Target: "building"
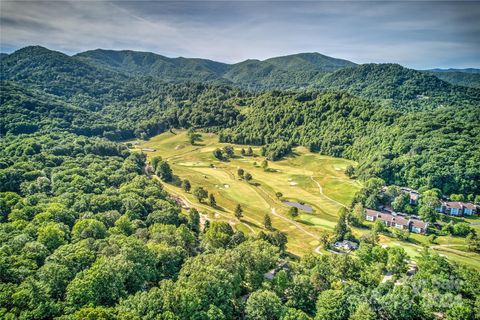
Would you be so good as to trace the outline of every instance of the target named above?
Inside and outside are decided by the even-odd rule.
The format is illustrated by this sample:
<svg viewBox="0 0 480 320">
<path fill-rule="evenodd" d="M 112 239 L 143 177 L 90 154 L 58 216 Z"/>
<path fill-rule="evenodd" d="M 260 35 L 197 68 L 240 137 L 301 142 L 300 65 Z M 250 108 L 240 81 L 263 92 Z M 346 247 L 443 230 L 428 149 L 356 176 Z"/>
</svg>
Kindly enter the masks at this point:
<svg viewBox="0 0 480 320">
<path fill-rule="evenodd" d="M 419 197 L 420 197 L 419 193 L 415 190 L 405 187 L 401 187 L 400 189 L 401 191 L 409 194 L 410 200 L 409 198 L 409 203 L 412 205 L 417 205 L 418 203 Z"/>
<path fill-rule="evenodd" d="M 422 220 L 416 217 L 409 217 L 404 214 L 400 213 L 394 213 L 382 212 L 375 210 L 370 209 L 366 209 L 366 220 L 373 222 L 378 219 L 384 222 L 387 227 L 394 227 L 401 230 L 407 230 L 416 233 L 424 234 L 427 232 L 428 224 Z"/>
<path fill-rule="evenodd" d="M 410 221 L 411 221 L 410 229 L 411 231 L 412 232 L 420 234 L 424 234 L 427 232 L 428 224 L 429 226 L 428 222 L 424 222 L 423 220 L 416 218 L 411 217 Z"/>
<path fill-rule="evenodd" d="M 479 210 L 478 211 L 478 206 L 472 203 L 463 203 L 463 214 L 466 215 L 473 215 L 477 214 Z"/>
<path fill-rule="evenodd" d="M 468 203 L 455 201 L 442 201 L 440 207 L 437 208 L 437 212 L 438 212 L 449 215 L 456 216 L 469 215 L 473 215 L 477 214 L 478 210 L 478 206 L 472 203 Z"/>
<path fill-rule="evenodd" d="M 352 251 L 358 249 L 358 244 L 354 242 L 348 240 L 344 240 L 340 242 L 335 242 L 334 247 L 348 251 Z"/>
</svg>

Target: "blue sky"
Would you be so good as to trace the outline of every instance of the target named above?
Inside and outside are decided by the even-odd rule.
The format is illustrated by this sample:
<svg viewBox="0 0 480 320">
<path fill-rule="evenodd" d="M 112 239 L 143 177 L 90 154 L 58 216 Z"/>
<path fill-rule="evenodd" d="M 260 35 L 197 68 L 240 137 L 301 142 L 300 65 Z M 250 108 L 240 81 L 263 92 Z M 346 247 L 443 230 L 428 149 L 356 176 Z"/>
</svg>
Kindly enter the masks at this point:
<svg viewBox="0 0 480 320">
<path fill-rule="evenodd" d="M 376 1 L 267 1 L 176 1 L 53 1 L 8 1 L 2 0 L 0 6 L 1 29 L 0 34 L 1 52 L 11 52 L 26 45 L 38 44 L 70 54 L 96 48 L 150 51 L 172 57 L 180 56 L 206 58 L 231 63 L 251 58 L 260 59 L 301 52 L 316 52 L 361 63 L 374 62 L 393 62 L 417 69 L 455 67 L 453 68 L 480 67 L 480 1 Z"/>
</svg>

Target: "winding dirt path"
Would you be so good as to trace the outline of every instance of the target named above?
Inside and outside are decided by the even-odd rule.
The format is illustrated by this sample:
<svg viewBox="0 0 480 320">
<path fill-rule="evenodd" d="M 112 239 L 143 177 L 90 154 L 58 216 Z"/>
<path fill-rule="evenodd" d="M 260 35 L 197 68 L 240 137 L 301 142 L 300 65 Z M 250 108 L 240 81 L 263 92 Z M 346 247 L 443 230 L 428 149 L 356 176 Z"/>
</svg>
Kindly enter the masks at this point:
<svg viewBox="0 0 480 320">
<path fill-rule="evenodd" d="M 343 204 L 331 198 L 325 194 L 324 195 L 323 189 L 319 182 L 314 179 L 313 176 L 310 176 L 311 180 L 315 183 L 316 183 L 319 189 L 320 194 L 330 201 L 335 203 L 341 206 L 346 208 L 347 207 Z"/>
<path fill-rule="evenodd" d="M 292 220 L 285 217 L 284 216 L 277 213 L 275 208 L 271 208 L 271 213 L 275 216 L 284 220 L 292 224 L 304 233 L 312 237 L 316 240 L 318 240 L 318 237 L 314 234 L 304 228 L 295 221 Z"/>
</svg>

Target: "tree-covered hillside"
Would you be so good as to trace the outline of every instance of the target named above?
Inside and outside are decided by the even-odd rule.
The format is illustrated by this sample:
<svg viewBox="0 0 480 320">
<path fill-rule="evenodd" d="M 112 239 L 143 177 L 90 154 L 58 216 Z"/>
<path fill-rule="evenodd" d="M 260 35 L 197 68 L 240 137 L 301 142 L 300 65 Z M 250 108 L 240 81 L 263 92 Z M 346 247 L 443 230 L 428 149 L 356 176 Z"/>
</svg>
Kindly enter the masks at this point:
<svg viewBox="0 0 480 320">
<path fill-rule="evenodd" d="M 120 319 L 164 319 L 185 320 L 251 319 L 255 320 L 326 319 L 433 319 L 439 315 L 452 319 L 474 319 L 480 302 L 480 272 L 452 264 L 443 257 L 425 250 L 417 259 L 418 273 L 407 277 L 406 251 L 398 247 L 384 249 L 373 240 L 363 242 L 355 255 L 308 255 L 300 259 L 292 259 L 286 254 L 282 234 L 275 230 L 247 236 L 224 222 L 201 223 L 199 212 L 192 208 L 187 214 L 183 214 L 175 201 L 170 198 L 157 178 L 144 175 L 145 156 L 129 152 L 123 145 L 103 139 L 59 132 L 50 134 L 42 133 L 4 137 L 0 143 L 0 318 L 5 319 L 47 320 Z M 393 277 L 393 281 L 382 282 L 386 272 Z"/>
<path fill-rule="evenodd" d="M 294 257 L 289 254 L 285 236 L 265 215 L 265 228 L 257 234 L 246 235 L 225 222 L 216 221 L 192 208 L 183 211 L 164 188 L 165 173 L 173 174 L 167 160 L 157 157 L 148 164 L 144 154 L 131 152 L 120 140 L 135 138 L 145 139 L 172 128 L 193 128 L 218 132 L 224 141 L 265 145 L 262 152 L 273 161 L 287 154 L 294 145 L 306 145 L 313 151 L 357 160 L 360 166 L 348 172 L 364 180 L 379 176 L 387 182 L 412 187 L 440 188 L 443 193 L 480 194 L 480 146 L 478 90 L 454 86 L 433 77 L 394 65 L 359 66 L 314 54 L 299 55 L 262 61 L 248 61 L 233 68 L 205 60 L 170 59 L 146 53 L 95 51 L 72 57 L 40 47 L 28 47 L 0 58 L 0 318 L 32 320 L 129 319 L 212 320 L 227 319 L 270 320 L 477 319 L 480 312 L 480 272 L 448 262 L 446 258 L 424 249 L 417 259 L 418 273 L 408 273 L 407 252 L 399 246 L 381 247 L 376 230 L 365 234 L 355 255 L 328 254 Z M 318 233 L 319 241 L 338 241 L 353 236 L 346 208 L 341 210 L 334 235 Z M 377 178 L 365 182 L 364 194 L 373 187 L 379 190 Z M 239 208 L 232 219 L 241 219 L 243 209 Z"/>
<path fill-rule="evenodd" d="M 384 105 L 404 109 L 414 109 L 435 108 L 441 106 L 478 106 L 480 102 L 480 90 L 452 85 L 433 76 L 416 70 L 405 68 L 397 64 L 365 64 L 359 66 L 341 69 L 335 72 L 328 74 L 321 79 L 317 84 L 322 88 L 328 90 L 344 90 L 352 94 L 380 101 Z"/>
<path fill-rule="evenodd" d="M 74 56 L 80 60 L 101 67 L 105 67 L 120 72 L 139 75 L 147 75 L 164 80 L 173 82 L 192 81 L 201 81 L 216 80 L 228 69 L 228 65 L 210 60 L 200 59 L 174 58 L 170 58 L 147 52 L 123 51 L 104 50 L 99 49 L 80 53 Z"/>
<path fill-rule="evenodd" d="M 438 188 L 447 194 L 458 192 L 466 194 L 479 194 L 480 188 L 480 131 L 478 127 L 480 109 L 475 107 L 454 108 L 450 107 L 440 107 L 436 109 L 411 112 L 400 111 L 346 94 L 330 93 L 321 94 L 311 93 L 282 93 L 274 92 L 255 97 L 250 106 L 243 114 L 245 120 L 222 132 L 221 139 L 228 142 L 254 144 L 271 144 L 277 141 L 284 141 L 292 145 L 306 145 L 313 151 L 338 157 L 344 157 L 358 161 L 357 176 L 365 180 L 374 176 L 380 176 L 389 184 L 406 185 L 416 188 L 423 187 Z"/>
<path fill-rule="evenodd" d="M 464 87 L 480 88 L 480 69 L 469 68 L 467 69 L 439 69 L 425 70 L 425 72 L 433 75 L 440 79 L 455 85 L 466 86 Z"/>
<path fill-rule="evenodd" d="M 360 161 L 356 175 L 365 179 L 379 175 L 388 182 L 415 187 L 436 187 L 447 193 L 479 194 L 478 146 L 479 90 L 452 85 L 431 75 L 392 64 L 358 65 L 316 54 L 302 54 L 269 59 L 264 61 L 250 60 L 234 65 L 224 65 L 206 60 L 177 58 L 172 59 L 148 53 L 96 50 L 83 53 L 72 57 L 40 47 L 28 47 L 1 58 L 2 79 L 1 106 L 2 111 L 1 134 L 15 134 L 51 130 L 67 131 L 88 136 L 102 136 L 112 140 L 147 138 L 174 127 L 194 127 L 223 132 L 223 140 L 241 143 L 270 144 L 282 139 L 291 145 L 307 145 L 314 151 Z M 262 88 L 290 88 L 290 93 L 277 91 L 262 93 L 241 89 L 246 87 L 256 91 Z M 192 80 L 206 79 L 222 78 L 201 84 Z M 278 155 L 282 155 L 289 149 L 284 145 Z M 222 84 L 226 77 L 231 86 Z"/>
</svg>

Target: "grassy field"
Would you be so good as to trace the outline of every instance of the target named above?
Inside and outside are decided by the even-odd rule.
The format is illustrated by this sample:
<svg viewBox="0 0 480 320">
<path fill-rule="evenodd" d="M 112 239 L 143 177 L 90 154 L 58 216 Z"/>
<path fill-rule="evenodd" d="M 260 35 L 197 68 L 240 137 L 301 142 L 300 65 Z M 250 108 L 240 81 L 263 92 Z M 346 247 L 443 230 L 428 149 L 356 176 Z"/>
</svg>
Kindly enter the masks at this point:
<svg viewBox="0 0 480 320">
<path fill-rule="evenodd" d="M 263 218 L 266 213 L 270 214 L 274 228 L 286 233 L 288 238 L 288 250 L 294 254 L 301 255 L 318 247 L 318 235 L 321 230 L 333 230 L 337 219 L 337 214 L 342 205 L 348 205 L 354 195 L 361 187 L 359 183 L 345 176 L 344 171 L 346 166 L 355 162 L 310 153 L 304 148 L 297 148 L 294 155 L 283 160 L 269 163 L 270 170 L 266 171 L 259 167 L 264 158 L 260 156 L 260 148 L 253 147 L 255 155 L 242 157 L 240 151 L 243 146 L 235 146 L 236 157 L 227 161 L 218 161 L 211 152 L 227 144 L 218 143 L 218 137 L 211 134 L 202 134 L 202 140 L 192 147 L 187 141 L 186 131 L 176 131 L 175 133 L 167 132 L 135 146 L 136 150 L 147 149 L 156 149 L 152 152 L 145 152 L 149 158 L 157 155 L 168 161 L 178 179 L 188 179 L 192 185 L 192 190 L 196 186 L 202 186 L 215 196 L 219 208 L 213 208 L 207 205 L 198 203 L 191 193 L 186 193 L 175 183 L 165 184 L 165 188 L 170 192 L 180 197 L 191 206 L 195 206 L 211 218 L 227 221 L 238 229 L 248 233 L 256 233 L 263 229 Z M 281 192 L 286 199 L 307 204 L 313 208 L 313 213 L 302 212 L 294 221 L 287 214 L 289 207 L 275 196 L 276 192 Z M 238 178 L 237 173 L 239 167 L 253 175 L 253 180 L 249 183 Z M 239 221 L 234 217 L 233 212 L 237 204 L 241 204 L 245 216 Z"/>
<path fill-rule="evenodd" d="M 265 158 L 260 156 L 260 148 L 252 146 L 255 156 L 240 156 L 241 147 L 247 150 L 248 146 L 234 145 L 236 157 L 227 161 L 220 161 L 213 156 L 212 151 L 228 144 L 219 143 L 216 134 L 202 134 L 202 140 L 195 145 L 188 143 L 186 131 L 175 131 L 162 134 L 134 145 L 134 150 L 152 149 L 156 151 L 143 151 L 149 159 L 155 156 L 160 156 L 169 163 L 175 175 L 176 182 L 164 184 L 166 190 L 179 197 L 190 207 L 195 207 L 204 214 L 204 218 L 226 221 L 235 228 L 249 234 L 257 233 L 263 229 L 263 216 L 269 213 L 274 228 L 287 234 L 288 240 L 287 251 L 297 255 L 302 255 L 313 250 L 320 251 L 318 237 L 322 230 L 332 231 L 335 226 L 339 209 L 349 204 L 354 195 L 361 187 L 360 182 L 348 178 L 344 173 L 345 167 L 355 162 L 344 159 L 336 158 L 311 153 L 304 147 L 296 148 L 294 154 L 280 161 L 268 163 L 270 170 L 265 171 L 259 166 Z M 480 269 L 480 255 L 465 251 L 465 239 L 453 237 L 439 237 L 436 244 L 430 244 L 425 236 L 412 234 L 411 240 L 407 242 L 384 236 L 379 239 L 381 243 L 388 246 L 402 246 L 413 259 L 418 255 L 424 246 L 428 246 L 451 259 Z M 187 178 L 192 183 L 192 190 L 197 186 L 202 186 L 215 196 L 217 204 L 216 208 L 198 202 L 194 196 L 180 188 L 179 181 Z M 275 196 L 276 192 L 281 192 L 284 199 L 306 204 L 314 209 L 311 214 L 301 210 L 300 215 L 294 219 L 287 215 L 289 207 Z M 240 168 L 253 175 L 253 180 L 249 182 L 239 179 L 236 172 Z M 244 216 L 239 222 L 234 216 L 233 212 L 237 204 L 241 205 L 244 211 Z M 359 236 L 369 229 L 354 229 L 354 234 Z"/>
</svg>

